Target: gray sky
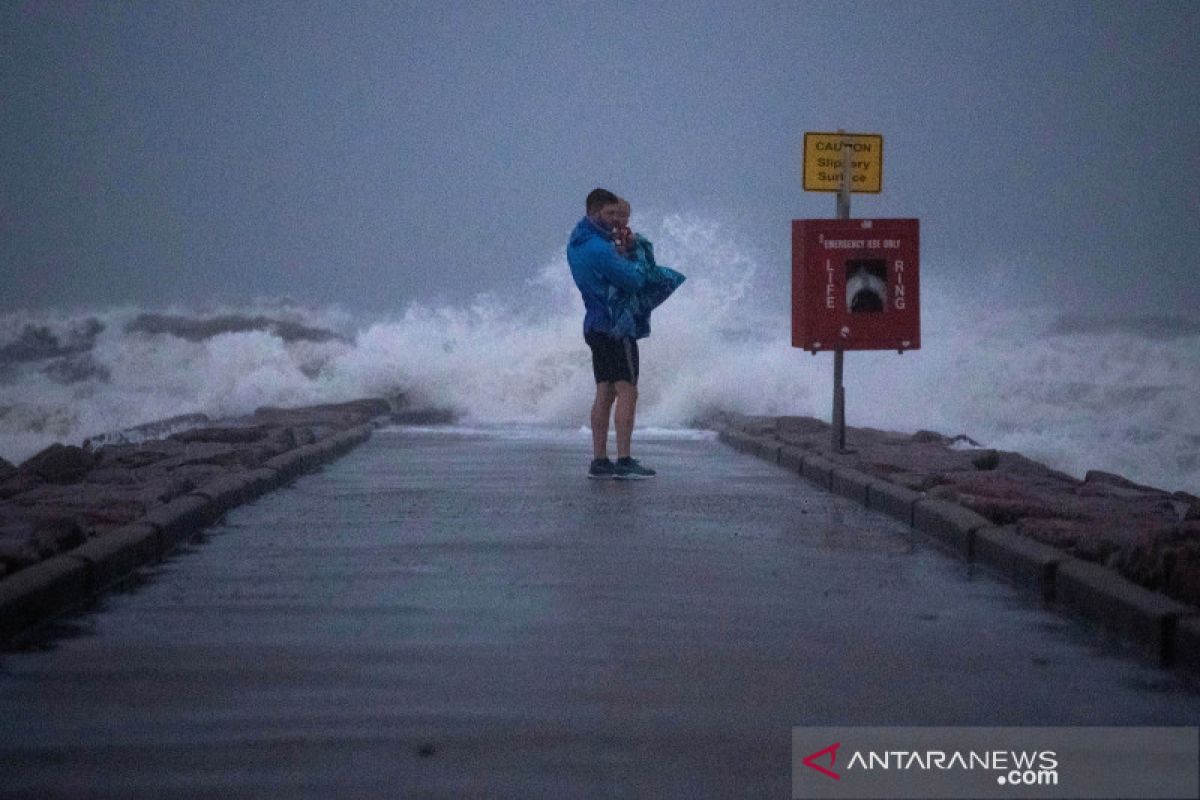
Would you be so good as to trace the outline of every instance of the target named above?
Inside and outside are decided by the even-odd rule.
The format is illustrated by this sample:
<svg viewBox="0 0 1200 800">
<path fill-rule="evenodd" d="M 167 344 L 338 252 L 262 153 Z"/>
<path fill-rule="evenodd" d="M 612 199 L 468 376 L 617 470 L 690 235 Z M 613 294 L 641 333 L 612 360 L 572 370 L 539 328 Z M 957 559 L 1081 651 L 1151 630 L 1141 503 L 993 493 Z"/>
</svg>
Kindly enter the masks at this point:
<svg viewBox="0 0 1200 800">
<path fill-rule="evenodd" d="M 1190 312 L 1200 307 L 1200 3 L 1088 3 L 510 2 L 60 2 L 8 0 L 0 7 L 0 309 L 179 303 L 197 306 L 285 294 L 303 302 L 387 312 L 412 299 L 459 302 L 482 290 L 505 291 L 560 252 L 590 188 L 602 184 L 630 198 L 638 210 L 702 215 L 724 223 L 762 263 L 761 280 L 787 298 L 789 218 L 832 216 L 833 196 L 800 190 L 802 132 L 844 129 L 885 135 L 883 194 L 854 196 L 854 216 L 910 216 L 922 219 L 922 268 L 1024 303 L 1053 300 L 1083 311 Z"/>
</svg>

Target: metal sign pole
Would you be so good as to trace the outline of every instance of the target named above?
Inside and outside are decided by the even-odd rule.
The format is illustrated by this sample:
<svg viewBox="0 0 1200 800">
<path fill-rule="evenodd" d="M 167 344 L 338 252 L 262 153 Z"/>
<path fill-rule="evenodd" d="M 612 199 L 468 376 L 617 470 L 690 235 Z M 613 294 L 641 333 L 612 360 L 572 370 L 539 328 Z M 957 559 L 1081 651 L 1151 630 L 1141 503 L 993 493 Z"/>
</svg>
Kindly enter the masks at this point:
<svg viewBox="0 0 1200 800">
<path fill-rule="evenodd" d="M 834 352 L 834 373 L 831 445 L 835 452 L 845 452 L 845 395 L 843 383 L 843 369 L 844 351 L 839 348 Z M 850 192 L 851 180 L 850 157 L 850 140 L 843 137 L 840 151 L 842 172 L 841 177 L 841 186 L 837 195 L 837 219 L 850 219 Z M 839 135 L 846 132 L 842 129 L 838 129 Z"/>
</svg>

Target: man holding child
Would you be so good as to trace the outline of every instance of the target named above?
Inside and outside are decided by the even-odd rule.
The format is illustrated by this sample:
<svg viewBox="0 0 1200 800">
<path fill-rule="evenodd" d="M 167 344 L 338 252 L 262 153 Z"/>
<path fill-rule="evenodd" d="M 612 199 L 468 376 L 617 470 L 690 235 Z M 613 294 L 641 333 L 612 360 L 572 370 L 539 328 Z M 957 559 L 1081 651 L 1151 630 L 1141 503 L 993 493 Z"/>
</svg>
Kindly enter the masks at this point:
<svg viewBox="0 0 1200 800">
<path fill-rule="evenodd" d="M 629 205 L 611 192 L 598 188 L 587 195 L 584 215 L 570 236 L 567 252 L 571 273 L 585 303 L 584 338 L 591 350 L 596 389 L 591 415 L 594 454 L 588 473 L 589 478 L 643 479 L 655 476 L 655 471 L 639 463 L 630 453 L 636 408 L 639 361 L 637 340 L 649 334 L 649 311 L 668 297 L 685 278 L 679 273 L 656 264 L 650 242 L 628 230 Z M 607 440 L 610 414 L 615 404 L 617 462 L 608 459 Z"/>
</svg>

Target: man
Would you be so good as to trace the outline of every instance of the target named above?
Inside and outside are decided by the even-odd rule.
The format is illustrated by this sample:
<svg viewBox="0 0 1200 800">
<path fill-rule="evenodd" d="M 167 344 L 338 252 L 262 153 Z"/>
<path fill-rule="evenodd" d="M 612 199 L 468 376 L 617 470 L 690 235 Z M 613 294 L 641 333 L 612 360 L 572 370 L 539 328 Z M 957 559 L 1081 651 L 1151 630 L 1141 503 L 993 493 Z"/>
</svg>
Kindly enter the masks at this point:
<svg viewBox="0 0 1200 800">
<path fill-rule="evenodd" d="M 642 479 L 655 476 L 655 471 L 640 464 L 630 453 L 636 406 L 639 365 L 636 339 L 615 336 L 608 306 L 609 287 L 635 292 L 643 287 L 646 275 L 637 268 L 637 263 L 619 254 L 611 238 L 620 212 L 618 196 L 598 187 L 586 196 L 585 215 L 576 226 L 569 240 L 567 255 L 573 278 L 582 296 L 585 308 L 583 331 L 585 341 L 591 349 L 596 392 L 591 414 L 593 441 L 593 459 L 588 472 L 588 478 Z M 607 446 L 609 420 L 615 402 L 617 457 L 615 465 L 608 457 Z"/>
</svg>

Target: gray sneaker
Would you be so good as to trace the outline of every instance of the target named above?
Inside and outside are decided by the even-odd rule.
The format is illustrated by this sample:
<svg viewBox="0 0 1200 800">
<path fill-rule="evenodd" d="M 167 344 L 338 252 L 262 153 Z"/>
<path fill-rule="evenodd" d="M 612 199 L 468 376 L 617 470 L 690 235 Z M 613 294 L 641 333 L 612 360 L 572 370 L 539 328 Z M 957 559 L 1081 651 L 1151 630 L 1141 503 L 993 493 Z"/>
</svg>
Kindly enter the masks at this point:
<svg viewBox="0 0 1200 800">
<path fill-rule="evenodd" d="M 619 459 L 616 463 L 614 477 L 618 479 L 643 479 L 650 478 L 656 475 L 656 471 L 640 464 L 637 460 L 629 457 Z"/>
<path fill-rule="evenodd" d="M 614 477 L 615 471 L 615 466 L 612 461 L 607 458 L 601 459 L 594 459 L 589 468 L 587 476 L 592 479 L 609 479 Z"/>
</svg>

